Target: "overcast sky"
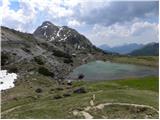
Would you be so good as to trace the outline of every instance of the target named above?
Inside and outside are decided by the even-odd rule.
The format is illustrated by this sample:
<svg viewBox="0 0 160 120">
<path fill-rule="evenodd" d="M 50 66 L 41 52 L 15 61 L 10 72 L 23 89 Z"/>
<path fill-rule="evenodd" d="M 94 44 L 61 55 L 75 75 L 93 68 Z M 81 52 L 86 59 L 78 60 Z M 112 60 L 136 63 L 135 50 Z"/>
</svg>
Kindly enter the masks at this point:
<svg viewBox="0 0 160 120">
<path fill-rule="evenodd" d="M 42 24 L 43 21 L 51 21 L 54 25 L 67 26 L 74 28 L 79 32 L 83 34 L 94 44 L 98 46 L 102 44 L 106 44 L 111 46 L 115 46 L 130 43 L 143 43 L 143 44 L 151 42 L 158 42 L 158 10 L 159 5 L 158 1 L 131 1 L 127 1 L 109 0 L 111 1 L 103 0 L 0 0 L 0 15 L 2 15 L 2 25 L 22 31 L 32 33 L 38 26 Z"/>
</svg>

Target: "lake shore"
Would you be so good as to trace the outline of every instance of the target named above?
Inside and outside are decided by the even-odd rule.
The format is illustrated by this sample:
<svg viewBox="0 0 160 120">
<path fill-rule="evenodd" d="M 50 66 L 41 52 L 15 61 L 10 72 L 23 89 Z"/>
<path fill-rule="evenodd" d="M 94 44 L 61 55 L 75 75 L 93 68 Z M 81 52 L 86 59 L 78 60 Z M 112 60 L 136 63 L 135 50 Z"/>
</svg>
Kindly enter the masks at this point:
<svg viewBox="0 0 160 120">
<path fill-rule="evenodd" d="M 97 60 L 97 61 L 90 62 L 86 64 L 84 64 L 74 69 L 67 77 L 67 79 L 72 80 L 76 80 L 81 79 L 90 81 L 105 80 L 112 80 L 125 79 L 129 78 L 142 77 L 147 76 L 154 75 L 158 76 L 158 69 L 154 67 L 151 67 L 142 65 L 138 65 L 128 64 L 112 62 L 108 61 L 104 62 L 104 61 Z M 79 78 L 80 75 L 84 76 L 82 77 L 84 78 Z"/>
</svg>

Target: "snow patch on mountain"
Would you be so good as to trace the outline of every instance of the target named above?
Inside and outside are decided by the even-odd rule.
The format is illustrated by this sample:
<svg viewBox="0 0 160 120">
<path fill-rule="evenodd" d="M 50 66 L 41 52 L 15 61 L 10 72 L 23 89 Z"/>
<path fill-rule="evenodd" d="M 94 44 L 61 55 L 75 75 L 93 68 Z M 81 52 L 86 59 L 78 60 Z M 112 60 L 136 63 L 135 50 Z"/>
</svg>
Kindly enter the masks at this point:
<svg viewBox="0 0 160 120">
<path fill-rule="evenodd" d="M 63 27 L 59 27 L 59 31 L 58 31 L 56 36 L 58 36 L 59 38 L 61 30 L 63 30 Z"/>
<path fill-rule="evenodd" d="M 43 26 L 42 29 L 45 29 L 49 26 Z"/>
<path fill-rule="evenodd" d="M 13 73 L 8 73 L 7 70 L 1 70 L 0 73 L 0 90 L 4 90 L 12 88 L 16 85 L 14 85 L 14 80 L 17 79 L 17 74 Z"/>
</svg>

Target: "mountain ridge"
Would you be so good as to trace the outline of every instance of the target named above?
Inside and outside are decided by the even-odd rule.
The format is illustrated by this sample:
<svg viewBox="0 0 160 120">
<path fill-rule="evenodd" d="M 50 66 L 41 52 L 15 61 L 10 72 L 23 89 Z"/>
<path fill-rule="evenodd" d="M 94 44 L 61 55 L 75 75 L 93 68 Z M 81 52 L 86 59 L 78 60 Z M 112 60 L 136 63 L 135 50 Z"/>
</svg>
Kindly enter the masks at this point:
<svg viewBox="0 0 160 120">
<path fill-rule="evenodd" d="M 118 46 L 112 47 L 109 46 L 105 44 L 103 44 L 99 46 L 98 47 L 107 52 L 110 52 L 122 54 L 127 54 L 133 51 L 133 50 L 141 48 L 143 45 L 143 44 L 132 43 L 130 44 L 126 44 Z"/>
<path fill-rule="evenodd" d="M 153 42 L 145 45 L 141 48 L 135 50 L 130 53 L 129 54 L 129 55 L 136 56 L 158 56 L 159 54 L 159 43 Z"/>
<path fill-rule="evenodd" d="M 53 36 L 46 36 L 49 37 L 47 38 L 43 37 L 45 31 L 46 35 L 48 35 L 54 31 L 53 27 L 54 28 L 58 28 L 57 26 L 50 23 L 51 22 L 46 22 L 41 24 L 43 25 L 43 26 L 47 24 L 52 26 L 51 29 L 52 32 L 46 31 L 40 30 L 39 34 L 36 33 L 30 34 L 17 31 L 16 30 L 1 26 L 2 38 L 1 44 L 2 46 L 2 52 L 1 50 L 2 58 L 1 64 L 3 70 L 8 70 L 9 72 L 13 72 L 19 74 L 21 78 L 22 77 L 28 74 L 42 74 L 44 75 L 53 77 L 55 80 L 64 79 L 64 77 L 76 67 L 92 60 L 99 59 L 100 57 L 98 56 L 103 56 L 105 55 L 102 50 L 101 50 L 97 48 L 84 36 L 73 30 L 73 33 L 71 30 L 70 36 L 64 41 L 58 41 L 64 36 L 66 31 L 72 29 L 65 26 L 65 30 L 58 36 L 56 40 L 50 41 L 49 40 L 48 42 L 48 38 Z M 38 28 L 35 30 L 39 30 Z M 75 36 L 76 33 L 76 38 Z"/>
</svg>

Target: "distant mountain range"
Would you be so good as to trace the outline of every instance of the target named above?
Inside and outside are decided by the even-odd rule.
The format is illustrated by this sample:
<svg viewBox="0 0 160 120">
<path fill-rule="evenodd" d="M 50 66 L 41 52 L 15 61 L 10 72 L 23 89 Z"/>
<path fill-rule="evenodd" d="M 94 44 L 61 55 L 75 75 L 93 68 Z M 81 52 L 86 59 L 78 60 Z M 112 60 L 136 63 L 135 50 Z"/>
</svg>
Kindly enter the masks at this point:
<svg viewBox="0 0 160 120">
<path fill-rule="evenodd" d="M 149 44 L 148 44 L 144 46 L 143 47 L 133 51 L 128 55 L 139 56 L 139 55 L 146 56 L 158 56 L 159 54 L 159 43 L 151 43 Z"/>
<path fill-rule="evenodd" d="M 133 44 L 127 44 L 119 46 L 111 47 L 105 44 L 99 46 L 99 48 L 100 48 L 105 51 L 108 52 L 110 52 L 122 54 L 127 54 L 133 51 L 134 50 L 138 49 L 144 46 L 141 44 L 131 43 Z"/>
<path fill-rule="evenodd" d="M 105 51 L 105 52 L 109 52 L 123 54 L 135 56 L 140 56 L 138 55 L 145 56 L 158 56 L 159 54 L 159 43 L 150 43 L 145 45 L 141 44 L 131 43 L 133 44 L 127 44 L 119 46 L 113 47 L 107 46 L 109 45 L 104 44 L 98 47 L 101 49 Z"/>
</svg>

